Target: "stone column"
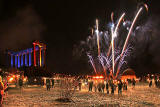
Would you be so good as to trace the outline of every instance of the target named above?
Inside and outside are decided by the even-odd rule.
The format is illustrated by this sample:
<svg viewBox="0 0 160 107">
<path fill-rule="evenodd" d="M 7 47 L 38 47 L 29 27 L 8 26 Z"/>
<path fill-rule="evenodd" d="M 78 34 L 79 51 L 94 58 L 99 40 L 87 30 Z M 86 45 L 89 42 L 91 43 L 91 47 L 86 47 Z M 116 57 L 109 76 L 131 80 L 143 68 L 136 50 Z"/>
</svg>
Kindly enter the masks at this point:
<svg viewBox="0 0 160 107">
<path fill-rule="evenodd" d="M 11 54 L 11 67 L 13 67 L 13 54 Z"/>
<path fill-rule="evenodd" d="M 21 56 L 21 67 L 23 67 L 23 53 Z"/>
<path fill-rule="evenodd" d="M 26 52 L 25 57 L 25 66 L 28 66 L 27 54 Z"/>
<path fill-rule="evenodd" d="M 15 67 L 17 67 L 17 55 L 15 55 Z"/>
<path fill-rule="evenodd" d="M 33 65 L 32 64 L 31 60 L 32 61 L 31 59 L 32 57 L 31 56 L 31 51 L 29 54 L 29 66 Z"/>
<path fill-rule="evenodd" d="M 34 66 L 36 66 L 36 48 L 35 50 L 36 43 L 33 43 L 33 49 L 34 61 Z"/>
<path fill-rule="evenodd" d="M 20 53 L 18 56 L 18 69 L 20 66 Z"/>
</svg>

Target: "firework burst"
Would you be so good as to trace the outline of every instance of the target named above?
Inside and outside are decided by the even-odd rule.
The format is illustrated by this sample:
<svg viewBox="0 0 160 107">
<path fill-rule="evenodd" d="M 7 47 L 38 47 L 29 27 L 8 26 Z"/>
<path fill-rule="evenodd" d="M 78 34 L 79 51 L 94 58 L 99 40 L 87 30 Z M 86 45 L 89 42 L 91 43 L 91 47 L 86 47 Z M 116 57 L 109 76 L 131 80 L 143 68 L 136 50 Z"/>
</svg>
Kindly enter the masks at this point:
<svg viewBox="0 0 160 107">
<path fill-rule="evenodd" d="M 85 50 L 87 51 L 87 55 L 91 64 L 93 68 L 95 73 L 98 74 L 98 72 L 102 72 L 96 69 L 98 65 L 100 64 L 102 68 L 105 76 L 110 75 L 115 79 L 119 77 L 120 73 L 124 73 L 120 71 L 123 65 L 126 64 L 127 64 L 126 57 L 129 56 L 133 49 L 133 47 L 128 43 L 129 41 L 129 39 L 133 31 L 134 36 L 135 35 L 135 31 L 134 33 L 133 30 L 134 24 L 135 26 L 136 21 L 144 7 L 145 7 L 148 12 L 148 8 L 146 4 L 144 4 L 143 8 L 142 5 L 139 9 L 132 22 L 127 20 L 128 21 L 124 21 L 124 19 L 125 13 L 123 13 L 117 21 L 114 21 L 118 23 L 114 23 L 113 17 L 114 15 L 113 11 L 111 14 L 111 23 L 109 23 L 109 27 L 110 31 L 100 31 L 99 28 L 98 19 L 96 19 L 96 29 L 92 29 L 92 36 L 89 36 L 88 40 L 87 38 L 87 42 L 89 49 Z M 123 26 L 122 27 L 126 28 L 126 29 L 128 32 L 126 39 L 125 39 L 123 47 L 122 46 L 122 40 L 117 36 L 121 33 L 117 30 L 121 30 L 120 29 L 121 22 L 123 22 Z M 99 64 L 98 64 L 94 62 L 98 59 L 99 60 L 98 62 Z M 98 54 L 95 54 L 95 52 L 97 53 L 96 49 L 97 51 L 98 49 Z M 138 29 L 139 27 L 139 26 L 135 28 Z M 121 41 L 121 45 L 116 45 L 119 44 L 120 44 Z M 93 56 L 95 57 L 92 57 Z"/>
</svg>

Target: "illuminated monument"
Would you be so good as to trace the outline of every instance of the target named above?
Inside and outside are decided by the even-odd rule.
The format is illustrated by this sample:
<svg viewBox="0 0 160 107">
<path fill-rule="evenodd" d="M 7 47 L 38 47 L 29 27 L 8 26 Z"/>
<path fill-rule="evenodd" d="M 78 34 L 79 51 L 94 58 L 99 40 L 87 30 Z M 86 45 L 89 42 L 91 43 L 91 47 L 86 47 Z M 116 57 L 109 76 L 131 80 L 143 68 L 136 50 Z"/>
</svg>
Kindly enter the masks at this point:
<svg viewBox="0 0 160 107">
<path fill-rule="evenodd" d="M 41 43 L 37 41 L 33 42 L 33 48 L 29 48 L 24 50 L 22 50 L 18 52 L 9 51 L 8 53 L 10 56 L 10 66 L 13 68 L 30 67 L 32 66 L 39 67 L 44 67 L 45 63 L 45 57 L 46 45 L 43 43 Z"/>
</svg>

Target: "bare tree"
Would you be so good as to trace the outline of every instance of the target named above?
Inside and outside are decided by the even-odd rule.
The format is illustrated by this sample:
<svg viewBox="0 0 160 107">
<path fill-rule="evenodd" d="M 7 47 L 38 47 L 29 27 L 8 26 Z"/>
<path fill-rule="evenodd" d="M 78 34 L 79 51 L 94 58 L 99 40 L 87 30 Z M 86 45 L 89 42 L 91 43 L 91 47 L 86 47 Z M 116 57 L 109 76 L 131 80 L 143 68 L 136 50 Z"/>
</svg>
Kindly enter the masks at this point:
<svg viewBox="0 0 160 107">
<path fill-rule="evenodd" d="M 73 96 L 77 88 L 78 84 L 78 79 L 70 78 L 65 77 L 65 78 L 62 79 L 60 83 L 60 98 L 57 99 L 57 101 L 65 102 L 69 102 L 73 101 L 74 102 L 72 99 Z"/>
</svg>

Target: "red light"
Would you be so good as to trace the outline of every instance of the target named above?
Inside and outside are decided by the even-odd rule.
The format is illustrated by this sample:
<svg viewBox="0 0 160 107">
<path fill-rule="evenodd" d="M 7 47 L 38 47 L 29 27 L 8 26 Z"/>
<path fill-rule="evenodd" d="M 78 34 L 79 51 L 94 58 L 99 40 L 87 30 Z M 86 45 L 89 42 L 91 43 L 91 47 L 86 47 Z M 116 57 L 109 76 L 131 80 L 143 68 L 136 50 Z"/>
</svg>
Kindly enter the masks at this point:
<svg viewBox="0 0 160 107">
<path fill-rule="evenodd" d="M 103 79 L 105 77 L 101 76 L 95 76 L 92 78 L 97 79 Z"/>
</svg>

